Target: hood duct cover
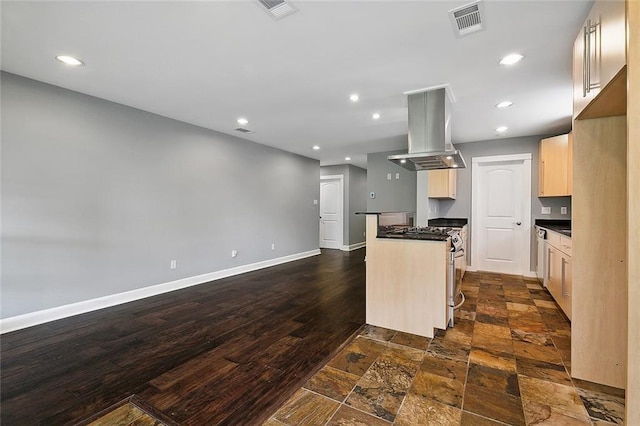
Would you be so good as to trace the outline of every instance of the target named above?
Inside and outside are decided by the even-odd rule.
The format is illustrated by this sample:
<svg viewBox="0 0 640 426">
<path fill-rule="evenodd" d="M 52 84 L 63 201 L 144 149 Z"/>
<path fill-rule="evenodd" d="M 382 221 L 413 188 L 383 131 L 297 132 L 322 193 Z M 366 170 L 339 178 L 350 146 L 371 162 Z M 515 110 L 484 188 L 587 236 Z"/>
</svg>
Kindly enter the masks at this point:
<svg viewBox="0 0 640 426">
<path fill-rule="evenodd" d="M 408 95 L 408 122 L 409 126 L 408 139 L 409 154 L 391 155 L 387 159 L 411 171 L 424 170 L 459 168 L 465 168 L 466 164 L 459 151 L 457 151 L 451 143 L 450 124 L 450 102 L 445 88 L 440 88 Z"/>
</svg>

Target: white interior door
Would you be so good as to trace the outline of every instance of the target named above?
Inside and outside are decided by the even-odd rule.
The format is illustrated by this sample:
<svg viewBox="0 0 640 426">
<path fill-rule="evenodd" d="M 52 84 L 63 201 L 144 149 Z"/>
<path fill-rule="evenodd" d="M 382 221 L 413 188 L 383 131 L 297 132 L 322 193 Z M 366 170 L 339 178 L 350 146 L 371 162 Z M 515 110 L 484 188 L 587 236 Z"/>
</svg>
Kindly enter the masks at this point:
<svg viewBox="0 0 640 426">
<path fill-rule="evenodd" d="M 530 236 L 531 224 L 530 202 L 531 192 L 531 153 L 513 156 L 477 157 L 473 159 L 472 180 L 472 201 L 473 205 L 472 228 L 472 240 L 473 246 L 472 259 L 475 269 L 503 273 L 521 275 L 530 275 Z"/>
<path fill-rule="evenodd" d="M 343 244 L 343 180 L 342 176 L 322 176 L 320 186 L 320 228 L 319 244 L 320 248 L 341 249 Z"/>
</svg>

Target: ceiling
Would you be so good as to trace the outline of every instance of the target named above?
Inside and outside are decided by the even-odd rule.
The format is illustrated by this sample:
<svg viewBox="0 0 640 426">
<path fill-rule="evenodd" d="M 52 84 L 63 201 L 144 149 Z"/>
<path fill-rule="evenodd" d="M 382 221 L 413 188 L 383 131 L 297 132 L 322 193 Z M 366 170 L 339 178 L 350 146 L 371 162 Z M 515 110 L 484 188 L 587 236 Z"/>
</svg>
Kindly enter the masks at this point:
<svg viewBox="0 0 640 426">
<path fill-rule="evenodd" d="M 116 1 L 104 2 L 82 1 L 2 1 L 2 70 L 321 160 L 322 165 L 351 163 L 366 168 L 366 153 L 407 149 L 407 102 L 404 92 L 448 83 L 455 100 L 452 106 L 452 140 L 454 144 L 500 138 L 566 132 L 570 129 L 572 106 L 571 47 L 593 0 L 484 0 L 485 30 L 457 38 L 447 12 L 469 1 L 324 1 L 290 0 L 299 11 L 278 21 L 272 18 L 256 0 L 227 1 Z M 497 64 L 502 56 L 514 51 L 525 56 L 521 63 L 508 67 Z M 53 59 L 65 54 L 80 58 L 86 66 L 72 68 Z M 514 102 L 510 108 L 499 109 L 494 106 L 505 99 Z M 234 130 L 243 126 L 255 132 L 246 136 Z M 240 127 L 235 121 L 245 116 L 250 123 Z M 502 125 L 509 127 L 501 136 L 494 129 Z M 356 104 L 348 99 L 353 92 L 361 97 Z M 382 116 L 373 121 L 372 113 Z"/>
</svg>

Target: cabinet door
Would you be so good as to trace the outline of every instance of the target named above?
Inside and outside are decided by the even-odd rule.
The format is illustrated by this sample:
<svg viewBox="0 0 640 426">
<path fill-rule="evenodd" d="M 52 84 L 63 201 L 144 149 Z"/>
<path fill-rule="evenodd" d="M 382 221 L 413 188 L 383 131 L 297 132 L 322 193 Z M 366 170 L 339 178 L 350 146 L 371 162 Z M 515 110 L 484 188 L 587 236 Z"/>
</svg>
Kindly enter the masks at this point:
<svg viewBox="0 0 640 426">
<path fill-rule="evenodd" d="M 560 278 L 561 276 L 560 261 L 557 250 L 548 244 L 547 243 L 546 269 L 547 267 L 546 284 L 547 288 L 557 302 L 561 295 L 561 283 Z"/>
<path fill-rule="evenodd" d="M 560 305 L 567 317 L 571 320 L 572 316 L 572 301 L 571 297 L 572 289 L 571 258 L 571 257 L 565 254 L 562 254 L 561 259 L 561 298 L 559 302 Z"/>
<path fill-rule="evenodd" d="M 571 196 L 573 193 L 573 132 L 568 133 L 567 161 L 567 195 Z"/>
<path fill-rule="evenodd" d="M 428 198 L 441 198 L 456 199 L 456 186 L 457 174 L 455 169 L 445 169 L 441 170 L 430 170 L 428 173 Z"/>
<path fill-rule="evenodd" d="M 564 196 L 568 195 L 568 138 L 567 134 L 541 140 L 540 145 L 539 174 L 539 182 L 538 197 L 559 196 Z"/>
<path fill-rule="evenodd" d="M 587 106 L 626 64 L 625 48 L 626 44 L 625 1 L 620 0 L 608 1 L 598 0 L 593 6 L 583 26 L 580 30 L 574 43 L 573 66 L 574 98 L 574 119 Z"/>
<path fill-rule="evenodd" d="M 463 242 L 463 248 L 464 252 L 462 270 L 462 277 L 463 275 L 463 278 L 467 268 L 468 251 L 467 250 L 467 226 L 465 225 L 460 232 Z"/>
<path fill-rule="evenodd" d="M 545 240 L 539 237 L 536 237 L 537 248 L 536 263 L 536 273 L 538 280 L 542 283 L 544 283 L 546 270 L 545 267 Z"/>
</svg>

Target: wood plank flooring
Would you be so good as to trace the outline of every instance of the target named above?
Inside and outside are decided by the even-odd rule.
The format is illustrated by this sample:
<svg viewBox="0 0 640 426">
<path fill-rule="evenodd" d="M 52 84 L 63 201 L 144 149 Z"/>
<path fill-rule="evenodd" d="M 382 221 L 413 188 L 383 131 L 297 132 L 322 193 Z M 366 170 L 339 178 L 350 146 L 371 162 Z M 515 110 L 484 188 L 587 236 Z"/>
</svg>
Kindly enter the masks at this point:
<svg viewBox="0 0 640 426">
<path fill-rule="evenodd" d="M 183 425 L 220 424 L 260 424 L 338 350 L 343 343 L 365 323 L 365 279 L 364 248 L 350 253 L 326 250 L 321 255 L 46 324 L 0 336 L 1 358 L 0 420 L 3 425 L 72 424 L 87 418 L 133 395 L 170 420 Z"/>
</svg>

